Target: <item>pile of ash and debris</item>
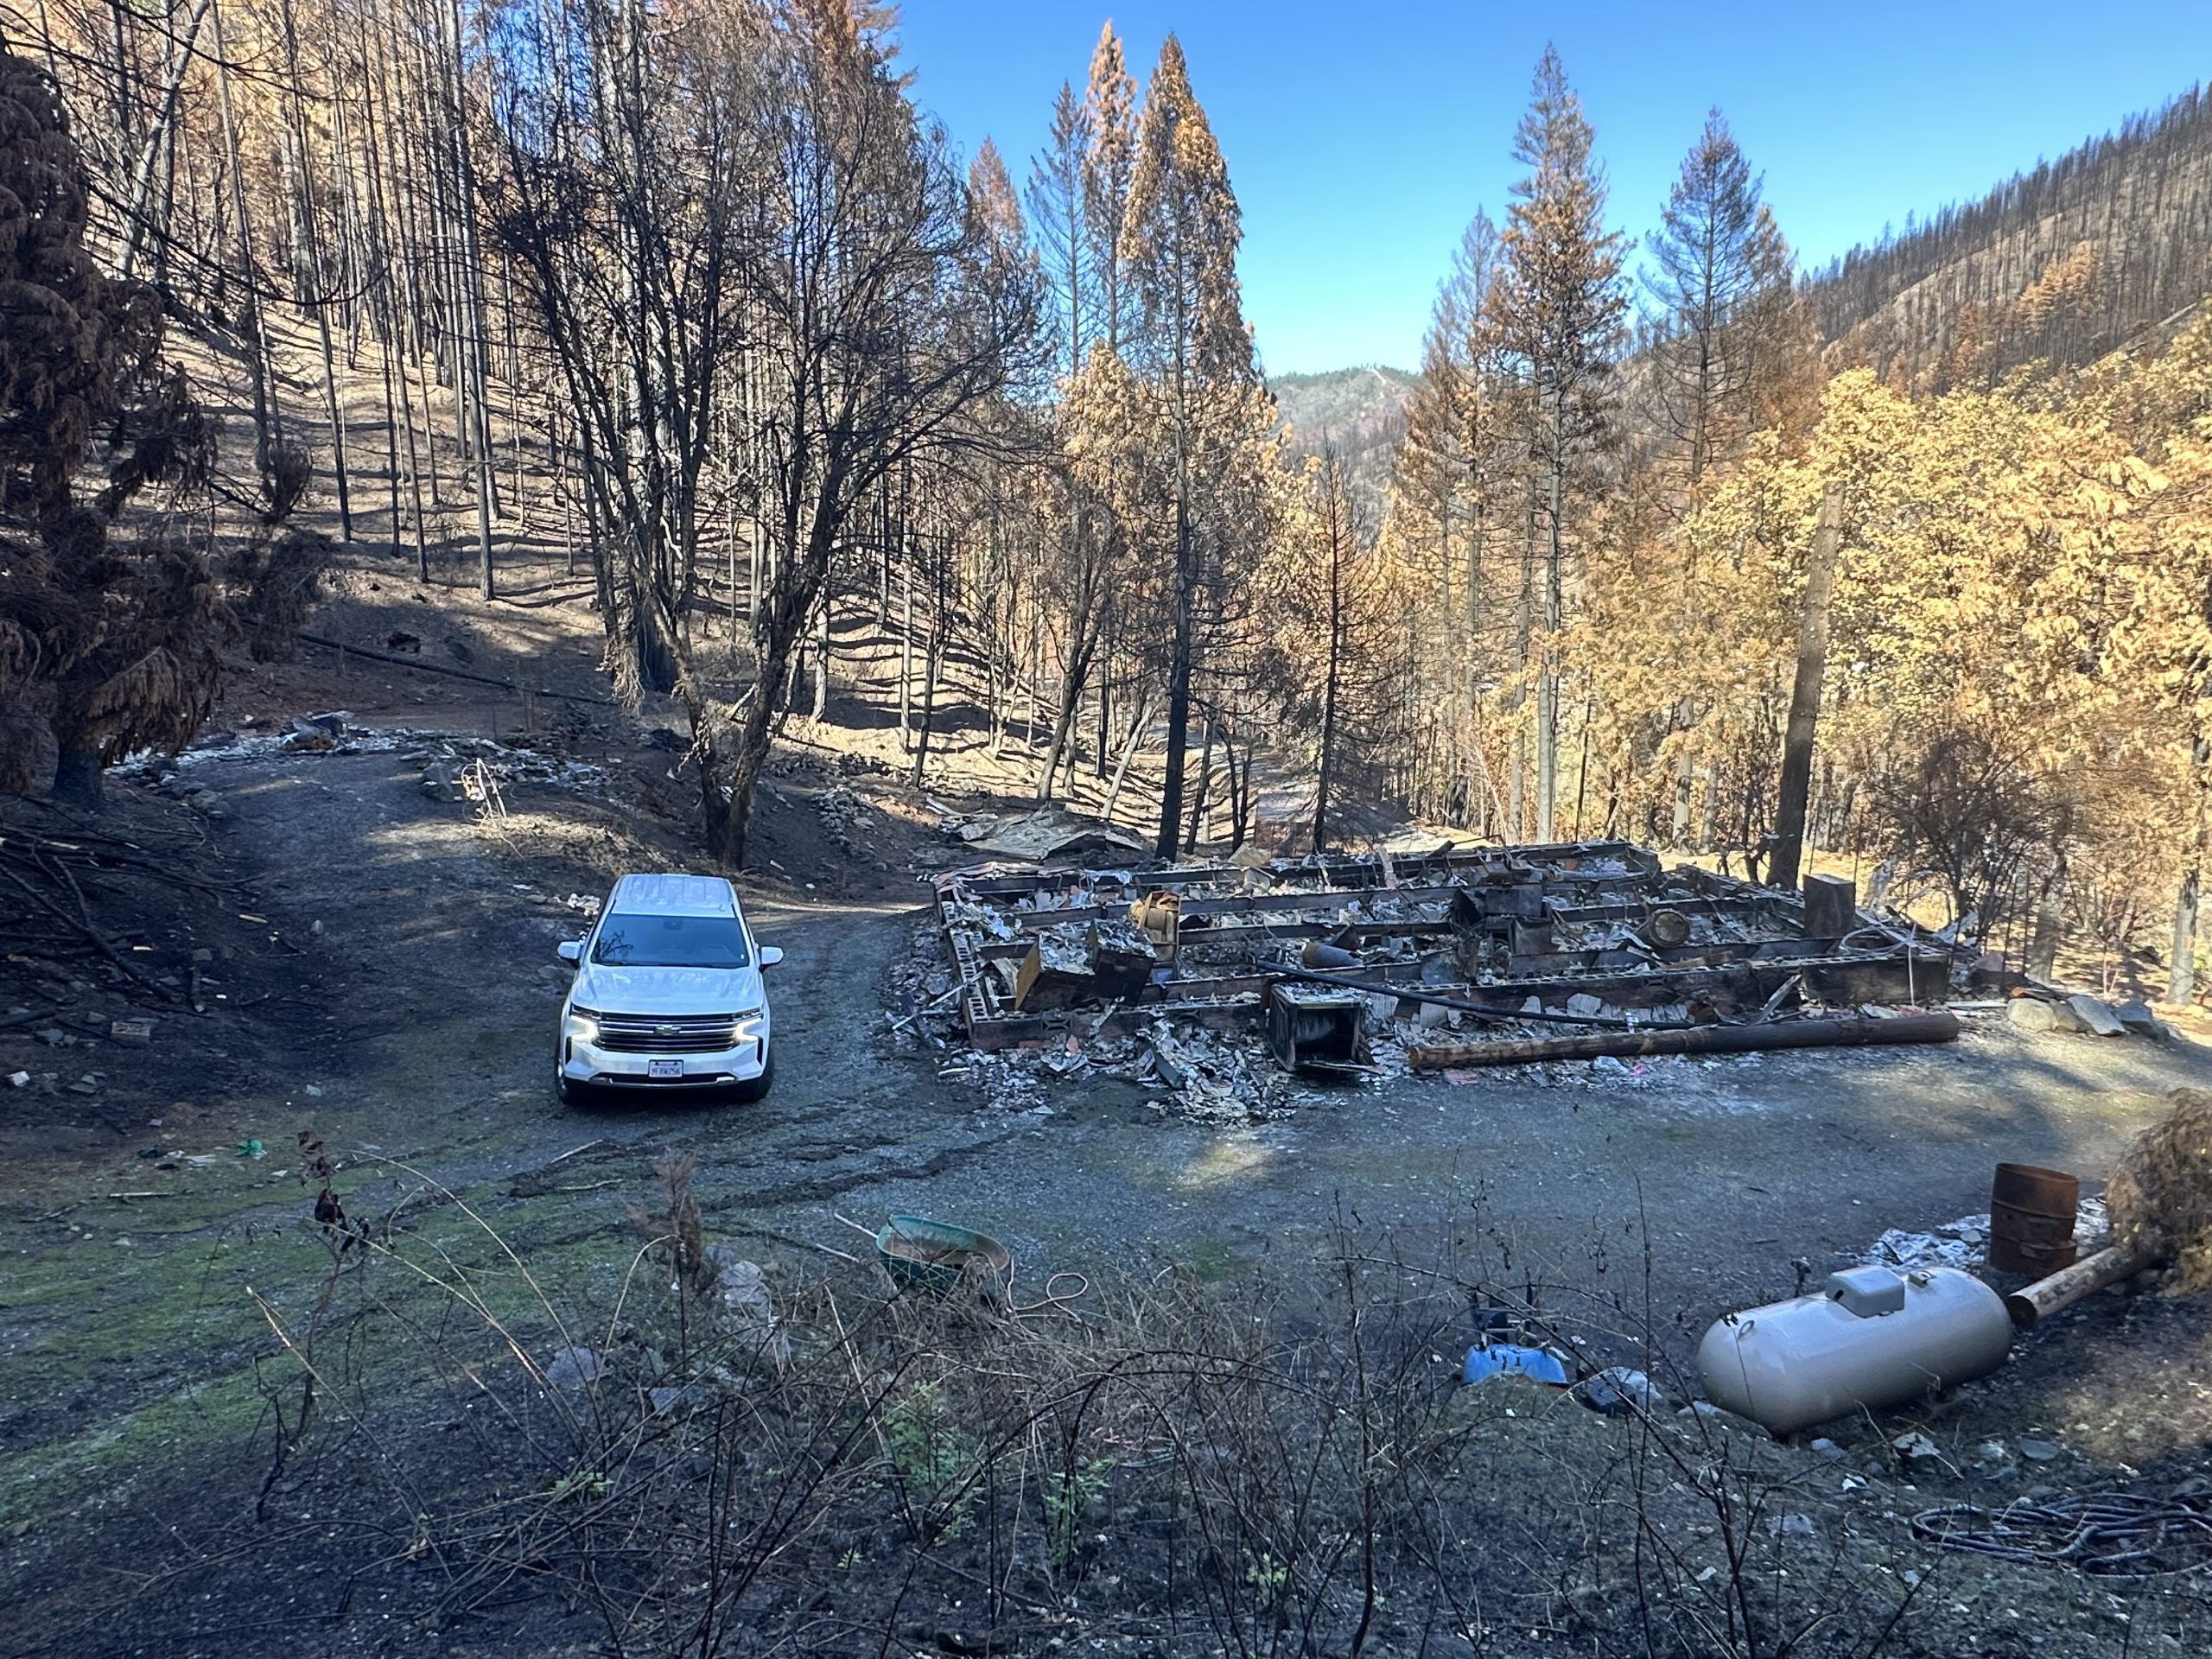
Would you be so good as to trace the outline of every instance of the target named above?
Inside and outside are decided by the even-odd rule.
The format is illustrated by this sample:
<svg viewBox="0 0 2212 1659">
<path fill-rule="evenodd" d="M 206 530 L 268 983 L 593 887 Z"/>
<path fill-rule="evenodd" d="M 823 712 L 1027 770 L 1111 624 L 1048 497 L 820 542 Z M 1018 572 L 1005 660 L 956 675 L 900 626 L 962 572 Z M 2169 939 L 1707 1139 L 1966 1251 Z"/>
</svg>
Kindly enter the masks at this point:
<svg viewBox="0 0 2212 1659">
<path fill-rule="evenodd" d="M 234 729 L 211 728 L 175 756 L 141 755 L 118 766 L 110 775 L 122 781 L 149 784 L 213 820 L 229 817 L 228 806 L 208 782 L 228 763 L 287 756 L 397 753 L 404 762 L 423 766 L 424 792 L 442 800 L 481 799 L 486 790 L 515 784 L 541 784 L 580 793 L 601 794 L 608 782 L 603 767 L 562 753 L 576 741 L 574 729 L 556 715 L 541 732 L 512 734 L 506 739 L 391 727 L 365 728 L 351 712 L 339 709 L 271 723 L 248 715 Z"/>
<path fill-rule="evenodd" d="M 1940 1009 L 1968 957 L 1948 943 L 1860 910 L 1851 882 L 1823 875 L 1808 878 L 1802 895 L 1681 867 L 1621 841 L 1269 860 L 1255 854 L 1226 863 L 1151 870 L 985 864 L 938 877 L 937 914 L 899 980 L 891 1028 L 904 1038 L 972 1052 L 957 1063 L 1022 1100 L 1046 1077 L 1093 1069 L 1147 1083 L 1209 1114 L 1266 1115 L 1287 1095 L 1291 1077 L 1366 1077 L 1408 1069 L 1464 1077 L 1473 1067 L 1567 1065 L 1625 1075 L 1645 1069 L 1638 1058 L 1837 1044 L 1939 1041 L 1957 1033 L 1957 1021 Z"/>
</svg>

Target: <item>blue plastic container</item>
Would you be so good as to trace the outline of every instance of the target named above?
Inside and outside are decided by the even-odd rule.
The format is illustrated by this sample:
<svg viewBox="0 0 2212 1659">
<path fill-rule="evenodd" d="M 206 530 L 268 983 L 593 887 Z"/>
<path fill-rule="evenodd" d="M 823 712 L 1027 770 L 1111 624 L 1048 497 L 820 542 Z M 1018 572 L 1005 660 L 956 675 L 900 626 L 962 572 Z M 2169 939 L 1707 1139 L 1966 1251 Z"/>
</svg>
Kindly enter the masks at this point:
<svg viewBox="0 0 2212 1659">
<path fill-rule="evenodd" d="M 1464 1382 L 1472 1384 L 1502 1376 L 1521 1376 L 1542 1383 L 1565 1388 L 1571 1382 L 1564 1363 L 1558 1356 L 1542 1348 L 1508 1344 L 1476 1344 L 1468 1353 L 1464 1372 Z"/>
</svg>

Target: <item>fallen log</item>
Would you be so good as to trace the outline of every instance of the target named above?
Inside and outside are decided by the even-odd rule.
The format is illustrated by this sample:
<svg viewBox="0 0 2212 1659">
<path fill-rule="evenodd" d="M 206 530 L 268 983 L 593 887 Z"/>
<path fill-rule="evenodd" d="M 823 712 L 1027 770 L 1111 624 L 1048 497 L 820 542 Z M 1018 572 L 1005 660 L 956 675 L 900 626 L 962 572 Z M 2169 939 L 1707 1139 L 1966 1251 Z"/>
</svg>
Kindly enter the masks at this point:
<svg viewBox="0 0 2212 1659">
<path fill-rule="evenodd" d="M 2091 1294 L 2156 1264 L 2153 1250 L 2140 1242 L 2102 1249 L 2051 1275 L 2031 1284 L 2005 1297 L 2006 1310 L 2016 1327 L 2025 1330 Z"/>
<path fill-rule="evenodd" d="M 1412 1047 L 1408 1052 L 1408 1062 L 1415 1071 L 1526 1064 L 1548 1060 L 1763 1051 L 1810 1047 L 1934 1044 L 1955 1040 L 1962 1027 L 1955 1014 L 1942 1010 L 1885 1018 L 1856 1017 L 1600 1033 L 1587 1035 Z"/>
</svg>

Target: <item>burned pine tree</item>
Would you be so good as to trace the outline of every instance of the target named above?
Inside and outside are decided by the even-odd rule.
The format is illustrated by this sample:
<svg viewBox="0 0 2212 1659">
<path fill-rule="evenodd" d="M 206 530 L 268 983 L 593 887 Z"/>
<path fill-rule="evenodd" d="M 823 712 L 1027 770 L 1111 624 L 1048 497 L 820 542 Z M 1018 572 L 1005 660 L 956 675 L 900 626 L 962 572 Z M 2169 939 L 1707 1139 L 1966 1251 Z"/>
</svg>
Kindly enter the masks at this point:
<svg viewBox="0 0 2212 1659">
<path fill-rule="evenodd" d="M 510 54 L 492 103 L 503 149 L 492 190 L 498 232 L 514 260 L 583 435 L 585 487 L 607 547 L 609 664 L 632 691 L 674 692 L 690 715 L 709 847 L 726 861 L 742 860 L 753 788 L 786 708 L 779 695 L 817 611 L 833 556 L 901 468 L 994 442 L 983 416 L 1030 361 L 1037 333 L 1034 272 L 1007 258 L 976 219 L 943 138 L 909 104 L 880 40 L 842 8 L 776 0 L 649 29 L 632 4 L 588 6 L 535 54 Z M 736 699 L 720 696 L 692 659 L 684 625 L 709 520 L 701 481 L 736 404 L 755 474 L 743 484 L 766 547 L 753 602 L 755 674 Z"/>
<path fill-rule="evenodd" d="M 135 748 L 180 748 L 211 711 L 220 671 L 219 649 L 233 628 L 227 607 L 200 545 L 163 528 L 126 536 L 116 522 L 128 505 L 153 486 L 184 493 L 203 481 L 213 458 L 213 431 L 177 369 L 163 361 L 161 308 L 150 289 L 105 276 L 86 245 L 92 188 L 55 86 L 43 70 L 0 44 L 0 789 L 23 791 L 50 771 L 56 797 L 83 806 L 98 805 L 102 767 Z"/>
</svg>

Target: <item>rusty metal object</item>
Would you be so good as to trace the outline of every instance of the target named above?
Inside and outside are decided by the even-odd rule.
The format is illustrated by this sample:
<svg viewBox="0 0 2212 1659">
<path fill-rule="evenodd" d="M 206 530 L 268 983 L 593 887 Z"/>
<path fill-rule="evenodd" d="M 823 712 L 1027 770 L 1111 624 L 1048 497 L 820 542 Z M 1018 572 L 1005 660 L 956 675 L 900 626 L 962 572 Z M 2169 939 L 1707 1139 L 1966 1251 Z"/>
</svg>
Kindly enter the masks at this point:
<svg viewBox="0 0 2212 1659">
<path fill-rule="evenodd" d="M 1067 1008 L 1093 995 L 1091 957 L 1079 944 L 1069 938 L 1045 937 L 1034 941 L 1016 969 L 1013 984 L 1013 1002 L 1015 1008 L 1029 1012 Z"/>
<path fill-rule="evenodd" d="M 1274 982 L 1268 986 L 1264 1000 L 1266 1035 L 1276 1059 L 1287 1071 L 1343 1071 L 1365 1070 L 1367 1057 L 1363 1029 L 1367 1006 L 1366 995 L 1349 988 L 1324 989 L 1314 986 Z"/>
<path fill-rule="evenodd" d="M 1673 908 L 1662 908 L 1653 912 L 1644 923 L 1639 935 L 1646 944 L 1659 949 L 1678 948 L 1688 944 L 1691 936 L 1691 925 L 1688 917 L 1680 911 Z"/>
<path fill-rule="evenodd" d="M 2079 1179 L 2062 1172 L 2015 1163 L 1999 1163 L 1992 1185 L 1989 1265 L 2000 1271 L 2044 1277 L 2074 1265 L 2076 1254 L 2074 1238 L 2079 1198 Z"/>
<path fill-rule="evenodd" d="M 1602 1033 L 1588 1035 L 1409 1048 L 1408 1062 L 1416 1071 L 1522 1064 L 1548 1060 L 1694 1053 L 1737 1052 L 1812 1047 L 1935 1044 L 1955 1040 L 1961 1033 L 1960 1021 L 1947 1011 L 1886 1018 L 1859 1017 Z"/>
<path fill-rule="evenodd" d="M 1856 882 L 1844 877 L 1810 873 L 1803 877 L 1804 932 L 1807 938 L 1834 938 L 1849 935 L 1858 925 Z"/>
</svg>

